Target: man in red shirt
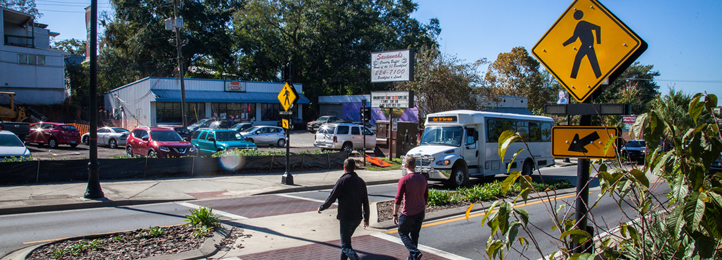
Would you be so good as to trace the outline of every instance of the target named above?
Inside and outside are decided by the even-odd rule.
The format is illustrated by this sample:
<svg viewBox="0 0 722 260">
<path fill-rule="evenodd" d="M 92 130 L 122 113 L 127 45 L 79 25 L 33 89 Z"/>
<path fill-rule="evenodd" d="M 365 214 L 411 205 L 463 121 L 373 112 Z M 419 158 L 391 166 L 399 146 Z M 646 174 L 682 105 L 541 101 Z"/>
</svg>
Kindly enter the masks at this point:
<svg viewBox="0 0 722 260">
<path fill-rule="evenodd" d="M 418 249 L 418 241 L 421 228 L 425 215 L 425 210 L 428 199 L 428 185 L 426 177 L 419 173 L 415 173 L 416 162 L 413 157 L 407 156 L 404 161 L 408 174 L 403 177 L 399 180 L 397 192 L 395 199 L 394 213 L 393 216 L 394 223 L 398 225 L 398 234 L 406 247 L 410 253 L 408 259 L 421 259 L 422 254 Z M 399 217 L 399 209 L 401 208 L 402 200 L 404 205 Z"/>
</svg>

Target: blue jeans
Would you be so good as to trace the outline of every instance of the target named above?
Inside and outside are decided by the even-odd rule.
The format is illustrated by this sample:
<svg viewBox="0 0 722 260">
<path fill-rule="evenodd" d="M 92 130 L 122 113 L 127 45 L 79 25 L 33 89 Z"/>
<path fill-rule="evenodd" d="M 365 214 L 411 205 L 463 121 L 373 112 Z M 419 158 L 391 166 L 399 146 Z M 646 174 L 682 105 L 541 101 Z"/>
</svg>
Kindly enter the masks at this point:
<svg viewBox="0 0 722 260">
<path fill-rule="evenodd" d="M 341 260 L 351 259 L 356 260 L 360 259 L 356 252 L 352 249 L 351 239 L 354 232 L 361 222 L 360 218 L 359 220 L 340 220 L 340 226 L 341 246 L 342 250 L 341 255 Z"/>
<path fill-rule="evenodd" d="M 416 259 L 422 254 L 418 249 L 418 243 L 419 235 L 423 221 L 426 213 L 422 211 L 422 212 L 415 215 L 409 216 L 402 214 L 399 217 L 399 222 L 398 233 L 402 241 L 410 253 L 408 259 Z"/>
</svg>

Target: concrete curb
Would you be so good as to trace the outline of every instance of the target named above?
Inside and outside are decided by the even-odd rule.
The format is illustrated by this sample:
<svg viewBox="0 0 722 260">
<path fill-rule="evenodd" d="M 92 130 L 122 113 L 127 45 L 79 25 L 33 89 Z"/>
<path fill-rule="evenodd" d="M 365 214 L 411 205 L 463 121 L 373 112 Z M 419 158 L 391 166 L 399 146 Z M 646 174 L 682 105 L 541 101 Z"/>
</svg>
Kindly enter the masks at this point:
<svg viewBox="0 0 722 260">
<path fill-rule="evenodd" d="M 232 227 L 221 223 L 221 226 L 214 231 L 213 237 L 207 238 L 199 249 L 181 252 L 177 254 L 156 256 L 139 259 L 142 260 L 165 260 L 188 259 L 197 259 L 209 257 L 217 253 L 219 250 L 218 244 L 230 234 Z M 2 260 L 25 260 L 29 254 L 36 249 L 43 246 L 63 241 L 81 238 L 90 238 L 104 236 L 113 234 L 115 233 L 105 233 L 101 234 L 89 235 L 72 237 L 54 241 L 39 244 L 20 249 L 13 252 L 2 258 Z M 124 233 L 122 232 L 114 232 L 117 233 Z"/>
<path fill-rule="evenodd" d="M 435 212 L 430 212 L 425 215 L 424 222 L 428 222 L 440 219 L 458 215 L 467 213 L 466 212 L 467 207 L 466 206 L 460 207 L 442 210 Z M 393 220 L 378 222 L 378 213 L 375 201 L 371 207 L 372 216 L 370 217 L 372 221 L 370 225 L 371 227 L 381 229 L 389 229 L 397 227 L 393 222 Z M 556 196 L 571 194 L 576 192 L 576 187 L 558 190 L 557 189 Z M 546 195 L 538 196 L 535 194 L 530 194 L 528 202 L 533 202 L 541 199 L 550 197 L 555 195 L 550 193 L 550 196 L 544 196 Z M 474 213 L 488 209 L 488 207 L 483 207 L 481 208 L 476 208 L 471 210 L 471 213 Z M 489 206 L 493 201 L 488 202 Z"/>
<path fill-rule="evenodd" d="M 0 215 L 4 215 L 28 213 L 42 212 L 66 210 L 107 207 L 113 207 L 137 205 L 150 204 L 165 203 L 178 201 L 195 200 L 193 199 L 168 199 L 146 200 L 121 200 L 113 201 L 105 199 L 103 200 L 90 200 L 83 202 L 59 204 L 32 206 L 26 206 L 10 208 L 0 208 Z"/>
</svg>

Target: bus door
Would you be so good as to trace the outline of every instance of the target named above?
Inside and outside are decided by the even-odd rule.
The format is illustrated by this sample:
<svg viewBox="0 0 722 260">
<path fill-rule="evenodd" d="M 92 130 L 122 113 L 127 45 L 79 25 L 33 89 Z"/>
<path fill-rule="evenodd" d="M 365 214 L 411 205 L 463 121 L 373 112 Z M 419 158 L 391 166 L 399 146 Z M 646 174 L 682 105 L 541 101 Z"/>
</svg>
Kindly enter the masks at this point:
<svg viewBox="0 0 722 260">
<path fill-rule="evenodd" d="M 478 167 L 480 162 L 481 155 L 479 150 L 482 148 L 479 142 L 479 133 L 475 126 L 465 126 L 465 137 L 462 151 L 462 155 L 465 160 L 467 164 L 469 169 L 469 173 L 472 175 L 476 173 L 480 174 L 483 172 L 482 167 Z"/>
</svg>

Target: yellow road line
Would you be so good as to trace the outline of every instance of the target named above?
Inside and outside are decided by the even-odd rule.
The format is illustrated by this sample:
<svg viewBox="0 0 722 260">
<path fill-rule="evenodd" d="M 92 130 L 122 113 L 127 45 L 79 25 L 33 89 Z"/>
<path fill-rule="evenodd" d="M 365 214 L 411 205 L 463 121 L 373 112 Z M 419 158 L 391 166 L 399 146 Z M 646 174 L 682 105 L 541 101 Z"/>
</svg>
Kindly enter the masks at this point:
<svg viewBox="0 0 722 260">
<path fill-rule="evenodd" d="M 576 194 L 566 195 L 567 196 L 556 197 L 552 199 L 544 199 L 532 202 L 530 202 L 525 204 L 515 205 L 514 208 L 529 206 L 542 203 L 547 201 L 563 199 L 577 196 Z M 461 220 L 466 220 L 466 216 L 462 217 L 458 217 L 429 223 L 422 225 L 422 228 L 427 227 L 453 222 Z M 478 213 L 469 215 L 469 218 L 473 218 L 483 216 L 488 212 Z M 390 234 L 397 233 L 398 231 L 397 229 L 393 229 L 385 232 L 385 233 Z"/>
</svg>

